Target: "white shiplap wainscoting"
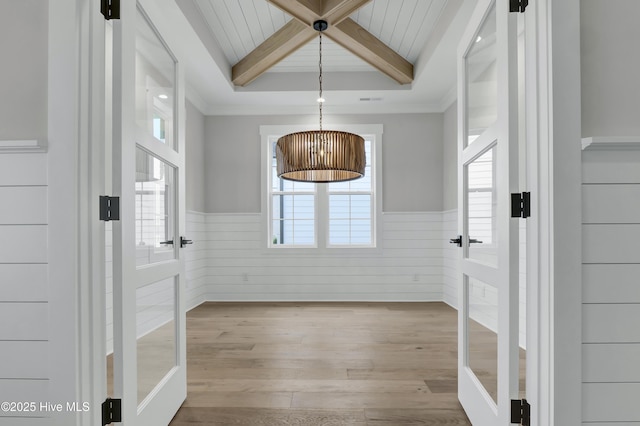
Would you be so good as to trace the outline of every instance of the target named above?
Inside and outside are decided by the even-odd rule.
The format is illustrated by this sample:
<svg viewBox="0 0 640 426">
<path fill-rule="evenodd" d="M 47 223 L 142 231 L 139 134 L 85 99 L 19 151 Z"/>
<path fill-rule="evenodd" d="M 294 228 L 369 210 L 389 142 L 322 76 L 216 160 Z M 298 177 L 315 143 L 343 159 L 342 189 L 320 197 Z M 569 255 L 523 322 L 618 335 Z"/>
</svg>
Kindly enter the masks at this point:
<svg viewBox="0 0 640 426">
<path fill-rule="evenodd" d="M 442 240 L 443 262 L 443 301 L 453 307 L 457 309 L 458 305 L 458 287 L 460 282 L 459 261 L 459 248 L 448 241 L 459 236 L 457 210 L 450 210 L 442 213 Z M 494 331 L 497 329 L 497 319 L 493 313 L 496 312 L 497 294 L 491 287 L 478 282 L 473 284 L 470 299 L 470 303 L 478 308 L 473 310 L 479 316 L 474 319 Z M 519 235 L 520 239 L 519 264 L 519 346 L 526 349 L 526 221 L 520 219 Z M 492 315 L 481 316 L 483 311 L 491 312 Z M 482 307 L 489 307 L 483 310 Z"/>
<path fill-rule="evenodd" d="M 48 264 L 48 222 L 47 209 L 48 201 L 47 154 L 35 141 L 27 146 L 21 141 L 0 141 L 0 346 L 0 402 L 50 401 L 49 388 L 49 285 L 47 276 Z M 0 425 L 46 425 L 48 415 L 37 406 L 35 411 L 0 411 Z"/>
<path fill-rule="evenodd" d="M 186 307 L 187 311 L 199 305 L 207 300 L 207 268 L 209 260 L 208 239 L 208 233 L 206 220 L 207 214 L 189 211 L 188 210 L 186 218 L 186 238 L 192 240 L 194 244 L 188 245 L 183 249 L 185 260 L 186 290 Z"/>
<path fill-rule="evenodd" d="M 209 300 L 244 301 L 442 301 L 442 213 L 418 212 L 414 213 L 384 213 L 381 218 L 383 222 L 381 249 L 360 249 L 292 250 L 266 249 L 260 214 L 210 214 L 206 217 L 209 233 L 208 251 L 209 259 L 207 283 Z"/>
<path fill-rule="evenodd" d="M 637 407 L 640 390 L 640 251 L 640 137 L 624 138 L 588 138 L 583 140 L 583 204 L 582 208 L 583 226 L 583 294 L 583 348 L 583 425 L 640 425 L 640 412 Z"/>
<path fill-rule="evenodd" d="M 208 234 L 205 214 L 188 211 L 186 218 L 186 238 L 193 240 L 193 244 L 185 247 L 182 252 L 185 257 L 186 295 L 186 309 L 189 310 L 205 301 L 207 288 L 206 286 L 208 258 L 208 252 L 207 248 Z M 153 311 L 153 307 L 165 305 L 172 300 L 172 295 L 166 291 L 166 287 L 160 285 L 155 287 L 156 292 L 143 291 L 139 292 L 139 297 L 137 301 L 138 313 L 136 326 L 140 337 L 160 327 L 170 319 L 165 314 L 148 316 L 144 310 Z M 106 346 L 108 355 L 113 352 L 113 297 L 111 224 L 107 221 L 106 228 L 106 296 L 107 342 Z M 149 290 L 155 290 L 150 285 Z"/>
</svg>

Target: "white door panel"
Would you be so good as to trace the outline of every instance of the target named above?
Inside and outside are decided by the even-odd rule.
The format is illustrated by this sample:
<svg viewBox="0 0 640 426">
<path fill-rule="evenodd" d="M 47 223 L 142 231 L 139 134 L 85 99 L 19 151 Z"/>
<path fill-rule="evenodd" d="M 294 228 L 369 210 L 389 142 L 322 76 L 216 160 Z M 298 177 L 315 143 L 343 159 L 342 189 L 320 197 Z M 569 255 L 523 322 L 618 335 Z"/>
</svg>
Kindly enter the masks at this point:
<svg viewBox="0 0 640 426">
<path fill-rule="evenodd" d="M 122 424 L 133 426 L 155 426 L 168 424 L 186 397 L 186 356 L 184 286 L 184 261 L 179 240 L 184 233 L 184 83 L 178 61 L 143 9 L 144 3 L 121 2 L 121 19 L 113 21 L 114 38 L 113 43 L 113 192 L 120 197 L 121 220 L 113 223 L 114 313 L 114 397 L 122 399 Z"/>
<path fill-rule="evenodd" d="M 459 72 L 459 162 L 459 227 L 461 235 L 460 259 L 458 392 L 460 401 L 474 426 L 510 425 L 510 400 L 518 397 L 518 220 L 510 218 L 510 193 L 518 191 L 517 84 L 516 15 L 508 13 L 509 5 L 507 0 L 483 0 L 478 3 L 458 50 Z"/>
</svg>

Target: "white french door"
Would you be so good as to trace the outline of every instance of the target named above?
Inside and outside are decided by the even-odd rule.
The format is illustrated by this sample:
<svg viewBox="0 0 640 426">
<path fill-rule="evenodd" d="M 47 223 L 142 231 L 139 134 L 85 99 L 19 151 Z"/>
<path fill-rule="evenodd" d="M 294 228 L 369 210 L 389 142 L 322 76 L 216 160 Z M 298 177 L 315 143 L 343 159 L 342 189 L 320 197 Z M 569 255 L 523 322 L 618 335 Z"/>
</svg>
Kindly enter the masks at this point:
<svg viewBox="0 0 640 426">
<path fill-rule="evenodd" d="M 460 246 L 459 331 L 458 394 L 461 403 L 474 426 L 510 425 L 510 399 L 518 399 L 519 386 L 518 381 L 519 354 L 518 335 L 518 232 L 519 220 L 510 218 L 511 194 L 518 192 L 517 24 L 517 15 L 509 12 L 509 0 L 479 0 L 458 50 L 459 147 L 458 168 L 459 227 L 461 235 L 456 242 Z"/>
<path fill-rule="evenodd" d="M 184 83 L 178 61 L 143 9 L 144 2 L 127 1 L 121 3 L 121 18 L 113 21 L 113 193 L 120 196 L 121 220 L 113 222 L 114 290 L 114 397 L 122 399 L 122 424 L 133 426 L 159 426 L 168 424 L 186 397 L 186 360 L 184 280 L 184 258 L 181 248 L 185 228 L 184 177 Z"/>
</svg>

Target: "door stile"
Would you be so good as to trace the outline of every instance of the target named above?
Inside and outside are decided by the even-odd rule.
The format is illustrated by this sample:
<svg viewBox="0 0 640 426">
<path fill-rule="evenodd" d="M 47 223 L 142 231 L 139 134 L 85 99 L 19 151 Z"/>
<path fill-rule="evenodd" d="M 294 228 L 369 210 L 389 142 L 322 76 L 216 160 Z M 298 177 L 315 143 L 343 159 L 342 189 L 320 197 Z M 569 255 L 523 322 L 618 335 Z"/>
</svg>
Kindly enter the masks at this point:
<svg viewBox="0 0 640 426">
<path fill-rule="evenodd" d="M 131 314 L 135 309 L 135 288 L 131 284 L 135 268 L 135 257 L 129 249 L 135 245 L 135 224 L 126 218 L 135 217 L 134 191 L 129 182 L 134 181 L 135 159 L 134 144 L 128 143 L 135 131 L 130 117 L 135 117 L 135 80 L 135 19 L 136 7 L 135 2 L 121 2 L 121 18 L 113 21 L 113 128 L 113 194 L 120 197 L 121 220 L 113 222 L 113 281 L 114 371 L 120 374 L 114 374 L 114 398 L 122 398 L 122 410 L 123 424 L 132 424 L 126 419 L 135 419 L 137 415 L 137 363 L 135 353 L 125 348 L 135 347 L 136 339 L 135 319 Z"/>
</svg>

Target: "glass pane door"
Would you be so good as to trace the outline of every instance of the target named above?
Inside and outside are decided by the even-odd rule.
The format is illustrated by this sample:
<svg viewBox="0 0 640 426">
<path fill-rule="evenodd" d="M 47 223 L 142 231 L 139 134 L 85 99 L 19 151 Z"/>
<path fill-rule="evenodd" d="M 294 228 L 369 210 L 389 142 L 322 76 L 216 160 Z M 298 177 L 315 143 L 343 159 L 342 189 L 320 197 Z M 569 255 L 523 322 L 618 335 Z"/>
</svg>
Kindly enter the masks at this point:
<svg viewBox="0 0 640 426">
<path fill-rule="evenodd" d="M 121 221 L 113 222 L 114 306 L 114 396 L 122 398 L 123 424 L 133 426 L 152 426 L 168 424 L 186 397 L 186 355 L 184 291 L 184 263 L 180 241 L 184 234 L 184 85 L 176 58 L 143 7 L 158 8 L 156 1 L 121 3 L 121 20 L 114 21 L 114 38 L 113 191 L 121 197 Z"/>
<path fill-rule="evenodd" d="M 473 425 L 510 425 L 510 399 L 518 398 L 518 220 L 510 218 L 510 192 L 518 192 L 517 72 L 516 63 L 516 15 L 508 13 L 509 5 L 507 0 L 480 0 L 475 10 L 458 51 L 460 113 L 458 127 L 460 134 L 458 173 L 459 179 L 459 227 L 461 231 L 459 307 L 459 340 L 458 387 L 459 399 Z"/>
</svg>

